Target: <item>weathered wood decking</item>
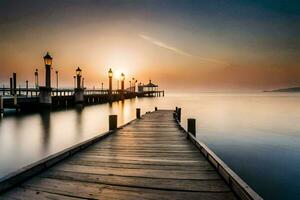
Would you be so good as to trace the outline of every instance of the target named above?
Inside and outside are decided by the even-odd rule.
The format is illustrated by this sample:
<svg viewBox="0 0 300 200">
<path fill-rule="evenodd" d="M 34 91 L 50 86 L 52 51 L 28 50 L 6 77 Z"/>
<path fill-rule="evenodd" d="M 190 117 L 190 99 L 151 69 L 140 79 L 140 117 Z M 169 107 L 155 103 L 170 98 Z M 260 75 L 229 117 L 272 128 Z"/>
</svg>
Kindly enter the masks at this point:
<svg viewBox="0 0 300 200">
<path fill-rule="evenodd" d="M 186 135 L 178 126 L 173 117 L 173 111 L 160 110 L 148 114 L 117 131 L 111 135 L 76 154 L 66 159 L 45 171 L 24 182 L 0 196 L 0 200 L 13 199 L 88 199 L 182 199 L 218 199 L 222 200 L 231 199 L 238 199 L 229 187 L 212 166 L 200 152 L 196 146 L 186 139 Z"/>
</svg>

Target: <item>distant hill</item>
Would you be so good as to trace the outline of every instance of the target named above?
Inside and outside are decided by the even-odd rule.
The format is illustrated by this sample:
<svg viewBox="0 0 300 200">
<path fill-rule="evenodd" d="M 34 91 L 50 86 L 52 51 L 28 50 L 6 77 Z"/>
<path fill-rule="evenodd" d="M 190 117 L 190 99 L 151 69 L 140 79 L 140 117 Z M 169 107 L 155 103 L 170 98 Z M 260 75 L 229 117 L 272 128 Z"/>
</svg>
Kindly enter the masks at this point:
<svg viewBox="0 0 300 200">
<path fill-rule="evenodd" d="M 300 87 L 294 87 L 290 88 L 285 88 L 273 90 L 267 91 L 263 91 L 266 92 L 300 92 Z"/>
</svg>

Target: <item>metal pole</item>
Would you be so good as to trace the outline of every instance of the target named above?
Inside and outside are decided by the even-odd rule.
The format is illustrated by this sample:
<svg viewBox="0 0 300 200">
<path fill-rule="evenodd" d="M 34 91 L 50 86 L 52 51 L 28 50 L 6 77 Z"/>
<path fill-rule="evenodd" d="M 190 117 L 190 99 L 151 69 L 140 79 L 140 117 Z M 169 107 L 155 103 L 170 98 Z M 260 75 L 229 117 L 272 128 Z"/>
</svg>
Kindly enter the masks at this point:
<svg viewBox="0 0 300 200">
<path fill-rule="evenodd" d="M 37 68 L 34 74 L 35 74 L 35 86 L 37 89 L 39 85 L 38 82 L 38 70 Z"/>
<path fill-rule="evenodd" d="M 4 112 L 3 101 L 3 99 L 1 95 L 0 98 L 0 114 L 2 118 L 2 113 Z"/>
<path fill-rule="evenodd" d="M 13 80 L 14 79 L 10 78 L 10 95 L 13 95 Z"/>
<path fill-rule="evenodd" d="M 26 97 L 28 97 L 28 80 L 26 80 Z"/>
<path fill-rule="evenodd" d="M 76 76 L 73 76 L 74 80 L 74 88 L 76 88 Z"/>
<path fill-rule="evenodd" d="M 16 91 L 17 86 L 16 75 L 16 73 L 13 73 L 13 92 L 14 90 L 13 94 L 16 95 L 17 93 L 17 89 Z"/>
<path fill-rule="evenodd" d="M 56 87 L 57 89 L 56 96 L 58 96 L 58 81 L 59 83 L 58 76 L 58 71 L 56 71 Z"/>
<path fill-rule="evenodd" d="M 111 97 L 112 93 L 112 77 L 109 77 L 109 94 Z"/>
<path fill-rule="evenodd" d="M 46 75 L 45 80 L 45 85 L 47 88 L 51 88 L 51 66 L 49 65 L 45 65 L 46 70 L 45 73 L 45 77 Z"/>
</svg>

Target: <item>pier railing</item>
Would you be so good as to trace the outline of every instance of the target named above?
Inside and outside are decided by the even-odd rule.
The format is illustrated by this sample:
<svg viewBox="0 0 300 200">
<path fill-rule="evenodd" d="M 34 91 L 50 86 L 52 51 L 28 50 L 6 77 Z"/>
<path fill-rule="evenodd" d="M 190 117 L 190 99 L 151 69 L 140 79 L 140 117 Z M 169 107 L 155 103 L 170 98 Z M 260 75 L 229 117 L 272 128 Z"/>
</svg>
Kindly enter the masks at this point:
<svg viewBox="0 0 300 200">
<path fill-rule="evenodd" d="M 181 108 L 176 107 L 176 109 L 173 114 L 174 118 L 181 129 L 187 134 L 187 138 L 196 146 L 205 157 L 214 167 L 220 175 L 226 182 L 239 198 L 243 200 L 263 200 L 263 198 L 259 195 L 231 169 L 208 147 L 203 143 L 196 138 L 196 120 L 192 118 L 187 119 L 187 126 L 188 124 L 187 130 L 182 127 L 181 122 Z"/>
</svg>

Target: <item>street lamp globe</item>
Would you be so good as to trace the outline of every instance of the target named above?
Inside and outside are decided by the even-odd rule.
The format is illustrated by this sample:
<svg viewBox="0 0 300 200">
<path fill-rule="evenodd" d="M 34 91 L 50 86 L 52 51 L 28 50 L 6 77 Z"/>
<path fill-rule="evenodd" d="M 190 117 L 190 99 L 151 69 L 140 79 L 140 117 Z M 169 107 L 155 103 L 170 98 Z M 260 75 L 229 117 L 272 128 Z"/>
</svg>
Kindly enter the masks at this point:
<svg viewBox="0 0 300 200">
<path fill-rule="evenodd" d="M 121 81 L 124 81 L 125 80 L 125 76 L 124 73 L 121 73 Z"/>
<path fill-rule="evenodd" d="M 82 70 L 78 67 L 76 70 L 76 74 L 77 76 L 81 76 L 82 74 Z"/>
<path fill-rule="evenodd" d="M 46 66 L 51 66 L 52 64 L 52 58 L 49 53 L 48 51 L 47 54 L 42 58 L 44 58 L 44 62 Z"/>
<path fill-rule="evenodd" d="M 108 72 L 108 75 L 110 79 L 113 75 L 113 74 L 111 67 Z"/>
</svg>

